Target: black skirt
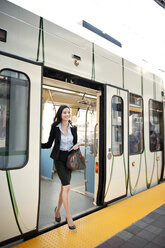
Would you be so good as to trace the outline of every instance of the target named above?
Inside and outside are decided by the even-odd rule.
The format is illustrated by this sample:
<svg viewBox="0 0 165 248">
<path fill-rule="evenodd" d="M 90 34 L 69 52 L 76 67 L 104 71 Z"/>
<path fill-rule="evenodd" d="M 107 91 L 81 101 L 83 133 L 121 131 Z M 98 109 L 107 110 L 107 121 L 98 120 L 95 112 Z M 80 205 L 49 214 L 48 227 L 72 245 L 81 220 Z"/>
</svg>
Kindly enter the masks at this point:
<svg viewBox="0 0 165 248">
<path fill-rule="evenodd" d="M 71 170 L 67 169 L 66 164 L 67 158 L 69 153 L 67 152 L 69 151 L 60 151 L 58 160 L 53 161 L 55 162 L 55 164 L 56 170 L 61 182 L 61 183 L 63 186 L 70 185 L 71 175 Z"/>
</svg>

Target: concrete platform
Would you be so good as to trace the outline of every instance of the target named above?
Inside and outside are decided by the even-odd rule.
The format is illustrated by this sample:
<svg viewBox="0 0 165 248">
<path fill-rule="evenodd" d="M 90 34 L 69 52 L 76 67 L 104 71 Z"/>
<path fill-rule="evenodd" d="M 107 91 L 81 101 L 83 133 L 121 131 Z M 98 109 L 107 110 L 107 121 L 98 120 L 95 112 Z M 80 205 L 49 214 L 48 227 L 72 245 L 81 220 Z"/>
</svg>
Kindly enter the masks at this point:
<svg viewBox="0 0 165 248">
<path fill-rule="evenodd" d="M 163 204 L 163 205 L 152 212 L 146 216 L 115 235 L 98 246 L 96 247 L 99 248 L 117 247 L 124 248 L 158 248 L 165 247 L 165 204 Z"/>
</svg>

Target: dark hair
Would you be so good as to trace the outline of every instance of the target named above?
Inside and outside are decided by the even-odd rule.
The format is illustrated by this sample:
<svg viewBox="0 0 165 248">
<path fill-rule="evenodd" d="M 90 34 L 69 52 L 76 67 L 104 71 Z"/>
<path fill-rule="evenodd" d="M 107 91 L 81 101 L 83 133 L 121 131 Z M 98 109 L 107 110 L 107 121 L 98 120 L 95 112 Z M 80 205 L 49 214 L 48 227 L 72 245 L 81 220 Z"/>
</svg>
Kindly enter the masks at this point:
<svg viewBox="0 0 165 248">
<path fill-rule="evenodd" d="M 56 125 L 55 126 L 59 124 L 60 123 L 62 119 L 61 116 L 64 109 L 66 108 L 70 109 L 69 106 L 65 105 L 61 105 L 58 110 L 54 118 L 54 121 L 52 125 Z M 71 123 L 70 119 L 69 122 L 70 123 Z"/>
</svg>

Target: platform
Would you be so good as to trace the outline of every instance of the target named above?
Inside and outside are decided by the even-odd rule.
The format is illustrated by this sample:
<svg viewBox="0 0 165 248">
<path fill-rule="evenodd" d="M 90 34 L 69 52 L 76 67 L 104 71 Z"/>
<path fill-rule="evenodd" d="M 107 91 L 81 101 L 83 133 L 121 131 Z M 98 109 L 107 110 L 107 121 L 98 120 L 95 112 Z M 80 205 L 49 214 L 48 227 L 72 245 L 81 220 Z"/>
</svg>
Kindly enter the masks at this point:
<svg viewBox="0 0 165 248">
<path fill-rule="evenodd" d="M 96 247 L 99 248 L 107 248 L 111 247 L 111 248 L 115 247 L 126 248 L 158 248 L 165 247 L 165 204 L 164 204 L 146 216 L 115 235 L 98 246 Z"/>
<path fill-rule="evenodd" d="M 165 183 L 162 183 L 150 189 L 123 200 L 75 221 L 76 226 L 76 230 L 68 230 L 67 224 L 25 242 L 19 244 L 14 248 L 52 248 L 50 247 L 57 248 L 88 248 L 99 247 L 97 248 L 118 247 L 123 247 L 133 248 L 137 247 L 154 248 L 165 247 Z"/>
</svg>

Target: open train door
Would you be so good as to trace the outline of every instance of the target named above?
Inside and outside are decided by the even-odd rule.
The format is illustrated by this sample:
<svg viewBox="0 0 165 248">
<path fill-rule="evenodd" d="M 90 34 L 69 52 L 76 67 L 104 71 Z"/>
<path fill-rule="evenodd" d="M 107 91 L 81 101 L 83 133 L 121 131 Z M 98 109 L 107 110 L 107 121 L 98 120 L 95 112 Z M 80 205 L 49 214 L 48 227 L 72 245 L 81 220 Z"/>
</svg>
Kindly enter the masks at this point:
<svg viewBox="0 0 165 248">
<path fill-rule="evenodd" d="M 106 164 L 105 173 L 104 200 L 105 204 L 119 199 L 127 195 L 128 179 L 128 133 L 129 129 L 128 116 L 128 91 L 107 85 L 105 87 L 105 114 L 106 118 L 105 129 L 106 130 L 105 135 L 105 166 Z"/>
<path fill-rule="evenodd" d="M 6 55 L 2 52 L 0 55 L 0 246 L 6 243 L 14 241 L 14 240 L 24 238 L 26 235 L 37 231 L 38 213 L 39 198 L 40 148 L 41 96 L 41 79 L 42 67 L 41 65 L 31 61 L 24 61 L 20 58 Z"/>
</svg>

